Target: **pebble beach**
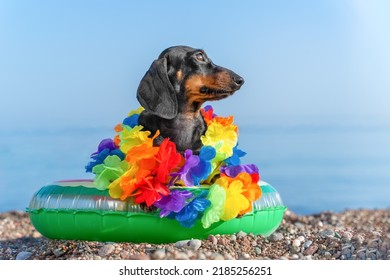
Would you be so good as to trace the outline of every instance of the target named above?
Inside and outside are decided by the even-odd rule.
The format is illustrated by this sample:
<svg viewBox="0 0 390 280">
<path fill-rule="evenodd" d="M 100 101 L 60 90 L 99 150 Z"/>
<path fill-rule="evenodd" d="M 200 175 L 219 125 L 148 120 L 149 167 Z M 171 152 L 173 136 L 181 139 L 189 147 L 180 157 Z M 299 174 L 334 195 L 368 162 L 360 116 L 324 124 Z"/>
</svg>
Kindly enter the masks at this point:
<svg viewBox="0 0 390 280">
<path fill-rule="evenodd" d="M 268 237 L 256 236 L 250 233 L 239 232 L 232 235 L 210 235 L 206 240 L 185 240 L 167 244 L 97 242 L 93 241 L 63 240 L 51 240 L 44 237 L 31 225 L 28 214 L 20 211 L 13 211 L 0 213 L 0 260 L 93 260 L 162 260 L 169 259 L 192 260 L 252 260 L 256 259 L 271 260 L 390 260 L 390 208 L 371 210 L 366 209 L 348 210 L 339 213 L 331 212 L 323 212 L 312 215 L 298 215 L 290 211 L 286 211 L 282 222 L 278 229 Z"/>
</svg>

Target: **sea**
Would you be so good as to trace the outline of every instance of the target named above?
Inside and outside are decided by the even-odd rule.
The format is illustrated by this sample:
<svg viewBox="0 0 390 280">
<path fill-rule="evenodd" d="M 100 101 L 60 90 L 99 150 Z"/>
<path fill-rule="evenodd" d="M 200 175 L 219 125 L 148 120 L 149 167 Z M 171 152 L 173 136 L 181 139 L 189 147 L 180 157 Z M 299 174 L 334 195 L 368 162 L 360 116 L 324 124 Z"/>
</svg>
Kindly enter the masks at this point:
<svg viewBox="0 0 390 280">
<path fill-rule="evenodd" d="M 325 211 L 339 212 L 349 209 L 377 209 L 390 207 L 390 124 L 382 123 L 371 123 L 313 124 L 309 122 L 302 124 L 283 124 L 276 125 L 260 124 L 240 126 L 239 148 L 247 153 L 242 159 L 242 163 L 254 163 L 259 167 L 261 179 L 272 185 L 279 193 L 285 205 L 289 210 L 301 215 L 314 214 Z M 16 127 L 0 130 L 0 212 L 15 210 L 25 211 L 34 193 L 46 184 L 57 180 L 78 179 L 90 179 L 94 177 L 83 169 L 88 162 L 90 154 L 94 152 L 101 139 L 114 137 L 113 128 L 97 127 L 26 129 L 20 129 Z"/>
</svg>

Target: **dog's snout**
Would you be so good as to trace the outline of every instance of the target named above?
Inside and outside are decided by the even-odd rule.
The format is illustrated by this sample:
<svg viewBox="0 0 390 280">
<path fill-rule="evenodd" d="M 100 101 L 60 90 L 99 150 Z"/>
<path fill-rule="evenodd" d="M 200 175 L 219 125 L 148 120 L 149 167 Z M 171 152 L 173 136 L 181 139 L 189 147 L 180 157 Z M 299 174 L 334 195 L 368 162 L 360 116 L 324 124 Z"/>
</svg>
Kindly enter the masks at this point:
<svg viewBox="0 0 390 280">
<path fill-rule="evenodd" d="M 239 87 L 240 87 L 244 84 L 244 80 L 241 76 L 235 75 L 233 75 L 232 78 L 233 82 Z"/>
</svg>

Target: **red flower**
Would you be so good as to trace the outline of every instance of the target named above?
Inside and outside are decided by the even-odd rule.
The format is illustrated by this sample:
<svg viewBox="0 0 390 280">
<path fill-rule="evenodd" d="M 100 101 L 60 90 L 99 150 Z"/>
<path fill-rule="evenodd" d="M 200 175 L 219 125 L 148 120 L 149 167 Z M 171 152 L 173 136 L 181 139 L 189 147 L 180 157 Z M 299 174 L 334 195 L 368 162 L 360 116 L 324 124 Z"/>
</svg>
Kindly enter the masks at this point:
<svg viewBox="0 0 390 280">
<path fill-rule="evenodd" d="M 170 192 L 166 185 L 158 180 L 157 177 L 151 176 L 149 176 L 145 178 L 142 178 L 140 182 L 138 184 L 138 192 L 140 193 L 135 196 L 135 203 L 139 204 L 145 202 L 148 207 L 149 207 L 155 203 L 155 202 L 160 200 L 163 196 L 167 196 Z"/>
<path fill-rule="evenodd" d="M 158 162 L 160 163 L 156 170 L 158 180 L 162 183 L 166 184 L 168 180 L 168 176 L 172 171 L 175 168 L 182 162 L 182 158 L 181 154 L 177 152 L 175 143 L 166 138 L 161 144 L 158 152 L 156 156 Z"/>
</svg>

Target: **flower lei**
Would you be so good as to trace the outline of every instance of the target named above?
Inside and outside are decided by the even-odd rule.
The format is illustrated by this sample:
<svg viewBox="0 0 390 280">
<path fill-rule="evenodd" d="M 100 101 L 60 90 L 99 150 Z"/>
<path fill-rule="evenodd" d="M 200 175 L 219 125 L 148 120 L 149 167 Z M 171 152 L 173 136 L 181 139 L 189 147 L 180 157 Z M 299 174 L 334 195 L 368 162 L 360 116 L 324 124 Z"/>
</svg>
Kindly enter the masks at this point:
<svg viewBox="0 0 390 280">
<path fill-rule="evenodd" d="M 252 211 L 252 203 L 261 197 L 261 190 L 258 183 L 260 178 L 257 166 L 253 164 L 242 165 L 240 160 L 246 153 L 238 148 L 238 128 L 233 122 L 233 117 L 224 117 L 216 116 L 211 105 L 200 109 L 207 126 L 205 134 L 201 136 L 202 147 L 198 156 L 194 155 L 192 150 L 186 150 L 183 155 L 177 152 L 175 143 L 166 138 L 159 147 L 153 146 L 153 140 L 160 134 L 151 135 L 151 131 L 145 131 L 138 123 L 139 114 L 144 110 L 142 107 L 129 113 L 128 117 L 120 124 L 115 127 L 116 135 L 113 139 L 105 139 L 101 141 L 96 152 L 91 155 L 91 161 L 86 167 L 86 171 L 95 174 L 94 185 L 101 190 L 108 190 L 111 197 L 123 200 L 132 199 L 137 204 L 144 203 L 148 206 L 153 206 L 157 208 L 160 216 L 175 219 L 184 227 L 192 227 L 199 218 L 203 227 L 208 228 L 212 224 L 221 220 L 226 221 L 248 213 Z"/>
</svg>

